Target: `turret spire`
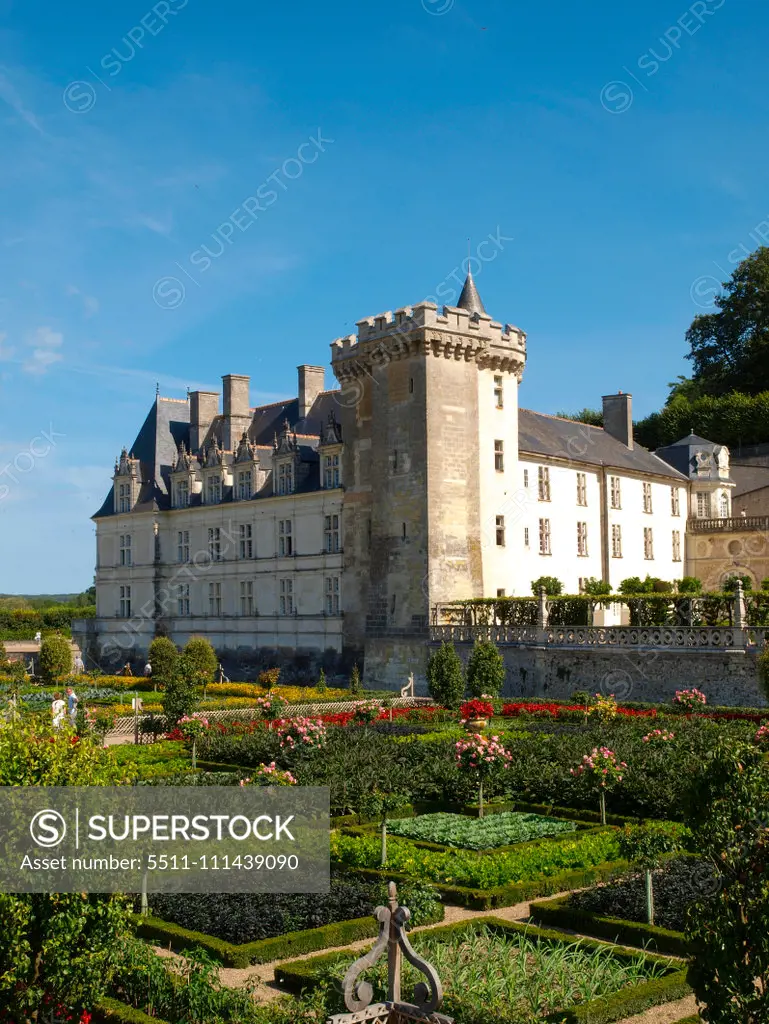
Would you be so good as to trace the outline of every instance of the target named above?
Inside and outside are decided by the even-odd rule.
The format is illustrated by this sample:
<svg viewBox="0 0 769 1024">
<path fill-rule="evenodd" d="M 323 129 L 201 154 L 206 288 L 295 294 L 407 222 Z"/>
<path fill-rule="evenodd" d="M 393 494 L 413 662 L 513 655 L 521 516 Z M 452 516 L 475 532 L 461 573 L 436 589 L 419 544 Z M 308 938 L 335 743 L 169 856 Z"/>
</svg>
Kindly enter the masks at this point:
<svg viewBox="0 0 769 1024">
<path fill-rule="evenodd" d="M 487 314 L 474 281 L 468 262 L 468 270 L 466 279 L 461 294 L 457 303 L 457 307 L 464 309 L 472 313 L 476 313 L 487 316 Z"/>
</svg>

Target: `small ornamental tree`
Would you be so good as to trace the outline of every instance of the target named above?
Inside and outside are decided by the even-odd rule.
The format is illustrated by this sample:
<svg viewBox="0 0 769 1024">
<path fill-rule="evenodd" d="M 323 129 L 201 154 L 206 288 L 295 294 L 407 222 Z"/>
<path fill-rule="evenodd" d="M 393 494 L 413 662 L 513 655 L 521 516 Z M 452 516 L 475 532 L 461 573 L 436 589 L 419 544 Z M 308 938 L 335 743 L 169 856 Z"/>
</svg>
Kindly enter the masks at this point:
<svg viewBox="0 0 769 1024">
<path fill-rule="evenodd" d="M 540 589 L 544 589 L 546 595 L 552 597 L 559 596 L 563 591 L 563 585 L 561 581 L 555 577 L 551 576 L 542 576 L 532 581 L 531 585 L 533 594 L 538 596 Z"/>
<path fill-rule="evenodd" d="M 509 767 L 513 757 L 499 741 L 497 736 L 487 737 L 477 734 L 455 743 L 455 754 L 457 763 L 461 769 L 475 775 L 479 782 L 479 817 L 483 817 L 483 782 Z"/>
<path fill-rule="evenodd" d="M 715 868 L 717 890 L 690 906 L 686 934 L 693 953 L 689 978 L 700 1007 L 703 1020 L 716 1024 L 741 1024 L 769 1021 L 769 815 L 765 796 L 769 790 L 769 763 L 761 749 L 720 739 L 701 770 L 695 774 L 687 796 L 687 821 L 694 832 L 694 848 Z"/>
<path fill-rule="evenodd" d="M 199 696 L 197 690 L 199 675 L 198 667 L 194 660 L 189 661 L 185 650 L 179 657 L 174 675 L 167 684 L 162 696 L 162 703 L 169 730 L 173 729 L 181 718 L 191 715 L 199 702 Z"/>
<path fill-rule="evenodd" d="M 202 737 L 209 728 L 209 723 L 207 718 L 199 713 L 188 716 L 184 716 L 178 720 L 177 726 L 184 736 L 187 741 L 191 742 L 191 761 L 193 770 L 197 768 L 196 752 L 198 739 Z"/>
<path fill-rule="evenodd" d="M 660 867 L 665 855 L 681 851 L 684 837 L 688 831 L 681 825 L 675 823 L 654 821 L 635 826 L 626 825 L 624 831 L 619 834 L 620 853 L 622 857 L 636 864 L 644 870 L 645 880 L 647 919 L 649 925 L 654 925 L 653 871 Z"/>
<path fill-rule="evenodd" d="M 152 679 L 155 689 L 159 688 L 164 689 L 172 679 L 178 663 L 179 652 L 176 646 L 168 637 L 158 636 L 150 643 L 148 651 L 148 660 L 152 669 Z"/>
<path fill-rule="evenodd" d="M 743 591 L 748 592 L 752 590 L 753 584 L 751 577 L 747 575 L 730 575 L 723 580 L 722 585 L 722 589 L 724 593 L 734 593 L 737 589 L 737 584 L 741 582 Z"/>
<path fill-rule="evenodd" d="M 185 665 L 185 671 L 192 679 L 194 685 L 204 687 L 213 682 L 219 662 L 213 647 L 207 639 L 193 636 L 188 641 L 183 650 L 183 654 Z"/>
<path fill-rule="evenodd" d="M 359 669 L 357 663 L 355 663 L 352 670 L 349 681 L 349 691 L 351 695 L 358 696 L 362 694 L 363 690 Z"/>
<path fill-rule="evenodd" d="M 452 644 L 443 643 L 439 649 L 432 654 L 428 662 L 427 671 L 428 691 L 430 696 L 441 706 L 453 710 L 458 709 L 462 701 L 465 686 L 462 665 L 461 661 Z"/>
<path fill-rule="evenodd" d="M 51 685 L 60 677 L 68 675 L 72 672 L 72 653 L 69 641 L 63 637 L 54 635 L 45 637 L 41 642 L 39 658 L 39 670 L 45 684 Z"/>
<path fill-rule="evenodd" d="M 381 703 L 377 701 L 364 701 L 357 703 L 352 713 L 352 721 L 358 724 L 371 724 L 379 719 L 382 714 L 383 709 Z"/>
<path fill-rule="evenodd" d="M 697 577 L 690 576 L 686 576 L 678 581 L 677 587 L 679 594 L 701 594 L 703 587 L 702 580 Z"/>
<path fill-rule="evenodd" d="M 283 697 L 271 691 L 264 697 L 255 698 L 255 707 L 263 718 L 269 722 L 280 718 L 285 710 L 288 706 L 288 701 Z"/>
<path fill-rule="evenodd" d="M 599 597 L 610 595 L 612 591 L 611 585 L 608 581 L 600 580 L 594 577 L 588 577 L 583 582 L 583 592 L 586 596 Z"/>
<path fill-rule="evenodd" d="M 323 668 L 321 668 L 316 686 L 317 693 L 325 693 L 327 690 L 327 685 L 325 672 Z"/>
<path fill-rule="evenodd" d="M 623 779 L 627 764 L 618 760 L 617 755 L 607 747 L 593 748 L 590 754 L 584 755 L 579 767 L 570 769 L 570 774 L 574 777 L 582 780 L 595 792 L 599 795 L 600 820 L 602 825 L 606 825 L 606 792 L 616 787 Z"/>
<path fill-rule="evenodd" d="M 292 773 L 278 769 L 274 761 L 268 764 L 261 764 L 257 767 L 252 776 L 242 779 L 239 784 L 241 787 L 252 786 L 290 786 L 297 785 L 297 780 Z"/>
<path fill-rule="evenodd" d="M 295 718 L 279 722 L 275 724 L 280 736 L 280 747 L 293 752 L 301 752 L 317 750 L 326 746 L 327 738 L 327 732 L 325 724 L 320 719 L 304 718 Z"/>
<path fill-rule="evenodd" d="M 686 713 L 691 713 L 704 708 L 707 702 L 705 694 L 700 691 L 696 688 L 686 690 L 676 691 L 673 703 L 681 710 Z"/>
<path fill-rule="evenodd" d="M 610 724 L 616 717 L 618 713 L 618 705 L 613 693 L 606 696 L 596 693 L 591 708 L 590 714 L 595 716 L 605 725 Z"/>
<path fill-rule="evenodd" d="M 491 641 L 477 640 L 469 658 L 466 673 L 467 694 L 474 699 L 484 696 L 498 697 L 504 684 L 506 673 L 503 659 L 495 644 Z"/>
</svg>

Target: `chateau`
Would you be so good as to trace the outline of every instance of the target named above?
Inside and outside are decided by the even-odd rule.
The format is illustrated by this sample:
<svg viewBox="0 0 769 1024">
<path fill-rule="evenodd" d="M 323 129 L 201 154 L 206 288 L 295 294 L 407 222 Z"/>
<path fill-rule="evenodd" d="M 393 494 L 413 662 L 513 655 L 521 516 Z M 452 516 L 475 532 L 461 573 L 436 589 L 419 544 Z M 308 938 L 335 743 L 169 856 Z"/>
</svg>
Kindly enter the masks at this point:
<svg viewBox="0 0 769 1024">
<path fill-rule="evenodd" d="M 359 660 L 369 683 L 394 685 L 423 670 L 432 609 L 460 598 L 531 595 L 531 581 L 543 575 L 558 577 L 568 593 L 578 593 L 587 577 L 608 580 L 614 587 L 631 575 L 678 579 L 686 573 L 687 519 L 731 516 L 729 456 L 725 449 L 693 436 L 655 454 L 633 443 L 631 395 L 619 393 L 603 398 L 604 429 L 520 408 L 518 395 L 527 355 L 525 332 L 488 316 L 470 274 L 456 307 L 439 308 L 429 301 L 357 322 L 358 333 L 331 344 L 331 366 L 340 388 L 326 391 L 323 366 L 299 366 L 297 398 L 254 408 L 250 406 L 248 376 L 224 375 L 223 395 L 195 390 L 185 401 L 158 396 L 136 438 L 115 463 L 112 488 L 94 519 L 97 529 L 97 613 L 91 636 L 100 658 L 115 663 L 142 656 L 158 630 L 182 644 L 191 634 L 207 636 L 228 662 L 275 664 L 276 659 L 332 670 Z"/>
</svg>

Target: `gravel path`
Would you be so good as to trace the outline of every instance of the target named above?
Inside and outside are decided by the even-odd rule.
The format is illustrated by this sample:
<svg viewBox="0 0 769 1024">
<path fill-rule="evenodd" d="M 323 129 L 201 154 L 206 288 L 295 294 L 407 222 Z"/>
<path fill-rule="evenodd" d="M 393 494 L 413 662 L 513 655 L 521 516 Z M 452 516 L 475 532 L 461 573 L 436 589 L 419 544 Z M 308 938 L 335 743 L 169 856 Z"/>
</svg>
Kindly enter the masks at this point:
<svg viewBox="0 0 769 1024">
<path fill-rule="evenodd" d="M 687 1017 L 697 1013 L 697 1005 L 695 997 L 691 995 L 683 999 L 652 1008 L 639 1015 L 618 1022 L 618 1024 L 674 1024 Z"/>
</svg>

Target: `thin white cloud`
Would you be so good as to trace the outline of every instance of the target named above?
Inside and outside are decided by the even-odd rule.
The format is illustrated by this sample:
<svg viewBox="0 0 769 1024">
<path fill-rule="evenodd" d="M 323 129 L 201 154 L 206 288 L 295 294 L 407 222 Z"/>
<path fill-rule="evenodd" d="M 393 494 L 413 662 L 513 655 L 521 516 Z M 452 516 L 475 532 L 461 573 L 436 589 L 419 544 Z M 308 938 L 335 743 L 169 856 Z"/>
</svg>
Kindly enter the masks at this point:
<svg viewBox="0 0 769 1024">
<path fill-rule="evenodd" d="M 68 285 L 66 291 L 67 295 L 80 297 L 82 301 L 84 314 L 87 319 L 98 312 L 100 307 L 98 299 L 93 296 L 84 294 L 80 289 L 73 285 Z"/>
<path fill-rule="evenodd" d="M 44 134 L 43 130 L 33 112 L 28 109 L 14 86 L 0 67 L 0 99 L 6 103 L 28 124 L 41 134 Z"/>
<path fill-rule="evenodd" d="M 137 214 L 128 219 L 127 223 L 131 226 L 138 226 L 146 228 L 152 232 L 163 236 L 167 236 L 171 234 L 173 224 L 170 214 L 164 221 L 145 214 Z"/>
<path fill-rule="evenodd" d="M 23 364 L 24 371 L 34 375 L 44 375 L 50 367 L 63 359 L 63 355 L 59 350 L 63 345 L 63 335 L 59 332 L 54 331 L 49 327 L 43 326 L 36 329 L 28 343 L 32 349 L 32 353 Z"/>
</svg>

